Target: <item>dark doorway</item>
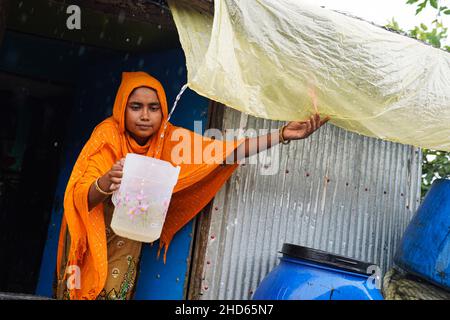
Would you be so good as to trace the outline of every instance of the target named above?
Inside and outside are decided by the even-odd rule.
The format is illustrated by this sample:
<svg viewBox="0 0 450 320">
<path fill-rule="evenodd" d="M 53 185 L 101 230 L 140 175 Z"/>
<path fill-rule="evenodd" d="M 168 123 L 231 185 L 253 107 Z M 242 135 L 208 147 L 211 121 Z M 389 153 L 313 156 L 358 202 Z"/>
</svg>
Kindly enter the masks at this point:
<svg viewBox="0 0 450 320">
<path fill-rule="evenodd" d="M 0 237 L 0 291 L 27 293 L 34 293 L 37 280 L 51 212 L 60 163 L 61 148 L 71 104 L 71 90 L 65 87 L 1 73 L 0 92 L 0 117 L 1 121 L 0 132 Z"/>
</svg>

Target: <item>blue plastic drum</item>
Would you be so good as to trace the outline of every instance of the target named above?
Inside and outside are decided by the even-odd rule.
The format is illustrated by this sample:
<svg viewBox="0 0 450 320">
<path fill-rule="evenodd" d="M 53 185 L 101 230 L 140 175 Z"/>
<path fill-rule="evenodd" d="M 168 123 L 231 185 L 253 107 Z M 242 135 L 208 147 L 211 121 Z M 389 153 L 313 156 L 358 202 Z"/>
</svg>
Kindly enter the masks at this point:
<svg viewBox="0 0 450 320">
<path fill-rule="evenodd" d="M 434 181 L 421 205 L 405 231 L 401 242 L 398 248 L 394 259 L 395 263 L 408 272 L 425 279 L 447 290 L 450 290 L 450 180 L 442 179 Z"/>
<path fill-rule="evenodd" d="M 383 300 L 383 296 L 378 288 L 380 284 L 373 272 L 378 269 L 375 265 L 332 254 L 318 250 L 286 243 L 282 247 L 280 262 L 262 281 L 253 295 L 253 300 Z"/>
</svg>

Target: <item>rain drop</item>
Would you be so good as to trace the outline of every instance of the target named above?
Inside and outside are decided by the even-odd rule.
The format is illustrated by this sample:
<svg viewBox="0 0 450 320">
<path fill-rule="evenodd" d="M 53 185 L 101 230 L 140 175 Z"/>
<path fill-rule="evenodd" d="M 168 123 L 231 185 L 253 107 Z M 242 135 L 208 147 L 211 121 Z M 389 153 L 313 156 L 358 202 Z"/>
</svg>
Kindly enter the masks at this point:
<svg viewBox="0 0 450 320">
<path fill-rule="evenodd" d="M 22 23 L 25 23 L 27 20 L 27 16 L 25 13 L 21 15 L 20 19 Z"/>
<path fill-rule="evenodd" d="M 158 25 L 158 29 L 161 30 L 162 28 L 162 27 L 159 23 Z"/>
<path fill-rule="evenodd" d="M 118 17 L 118 23 L 121 24 L 124 22 L 125 18 L 125 11 L 121 10 Z"/>
</svg>

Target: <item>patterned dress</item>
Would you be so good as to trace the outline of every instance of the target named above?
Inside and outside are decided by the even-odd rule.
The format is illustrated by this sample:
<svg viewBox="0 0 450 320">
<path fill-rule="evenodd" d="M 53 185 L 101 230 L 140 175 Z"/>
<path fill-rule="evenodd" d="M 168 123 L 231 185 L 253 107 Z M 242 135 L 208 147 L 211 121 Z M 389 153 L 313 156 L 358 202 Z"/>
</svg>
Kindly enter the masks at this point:
<svg viewBox="0 0 450 320">
<path fill-rule="evenodd" d="M 104 202 L 105 230 L 107 241 L 108 269 L 108 276 L 103 289 L 97 297 L 97 300 L 129 300 L 133 298 L 141 252 L 142 243 L 140 242 L 121 237 L 115 234 L 110 227 L 114 206 L 111 201 L 110 195 Z M 69 300 L 69 291 L 67 287 L 66 279 L 57 278 L 55 299 L 65 300 Z M 65 267 L 70 246 L 70 237 L 69 232 L 66 232 L 66 241 L 64 255 L 62 259 L 61 268 Z M 59 272 L 60 275 L 64 276 L 64 272 Z"/>
</svg>

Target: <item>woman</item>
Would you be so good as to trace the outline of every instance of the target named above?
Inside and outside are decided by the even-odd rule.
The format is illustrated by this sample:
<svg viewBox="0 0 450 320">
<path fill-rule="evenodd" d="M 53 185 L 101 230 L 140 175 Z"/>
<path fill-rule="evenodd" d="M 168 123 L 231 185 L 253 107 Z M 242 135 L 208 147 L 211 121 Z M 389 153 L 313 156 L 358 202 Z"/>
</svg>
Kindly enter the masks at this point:
<svg viewBox="0 0 450 320">
<path fill-rule="evenodd" d="M 109 227 L 114 207 L 111 201 L 111 194 L 120 187 L 124 158 L 127 153 L 135 153 L 161 159 L 178 165 L 182 168 L 175 188 L 160 239 L 160 248 L 165 247 L 164 262 L 169 244 L 174 234 L 195 216 L 213 197 L 237 167 L 237 155 L 250 156 L 266 149 L 280 142 L 306 138 L 329 119 L 321 120 L 318 114 L 303 122 L 291 122 L 281 128 L 278 132 L 255 138 L 243 139 L 239 141 L 221 141 L 205 138 L 190 131 L 167 123 L 168 109 L 164 89 L 156 79 L 143 72 L 125 72 L 114 103 L 113 115 L 99 124 L 82 150 L 75 164 L 65 192 L 64 203 L 64 214 L 61 228 L 58 251 L 56 295 L 57 299 L 128 299 L 132 297 L 141 250 L 141 243 L 115 235 Z M 191 156 L 180 164 L 178 159 L 174 159 L 174 151 L 178 143 L 170 138 L 175 135 L 188 137 L 189 146 L 193 151 Z M 206 158 L 204 154 L 200 163 L 194 161 L 197 153 L 212 147 L 220 151 Z M 194 148 L 200 140 L 201 151 Z M 232 156 L 236 160 L 230 164 L 226 164 Z"/>
</svg>

